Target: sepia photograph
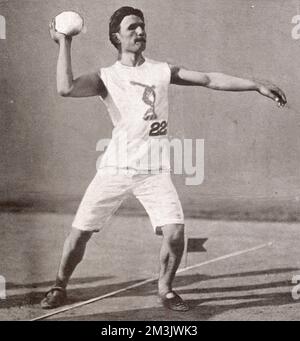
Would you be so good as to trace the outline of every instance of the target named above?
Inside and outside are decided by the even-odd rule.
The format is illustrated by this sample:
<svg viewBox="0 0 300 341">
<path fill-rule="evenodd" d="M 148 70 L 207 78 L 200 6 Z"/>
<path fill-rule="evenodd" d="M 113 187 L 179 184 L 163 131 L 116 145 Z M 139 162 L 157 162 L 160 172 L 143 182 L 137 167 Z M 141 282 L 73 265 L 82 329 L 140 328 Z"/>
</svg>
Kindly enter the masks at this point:
<svg viewBox="0 0 300 341">
<path fill-rule="evenodd" d="M 116 328 L 113 321 L 134 321 L 194 323 L 192 327 L 148 328 L 143 335 L 168 336 L 197 336 L 202 321 L 300 321 L 300 98 L 299 94 L 300 0 L 28 0 L 0 0 L 0 142 L 0 321 L 100 321 L 107 324 L 99 331 L 101 336 L 124 336 L 132 338 L 143 332 L 135 328 Z"/>
</svg>

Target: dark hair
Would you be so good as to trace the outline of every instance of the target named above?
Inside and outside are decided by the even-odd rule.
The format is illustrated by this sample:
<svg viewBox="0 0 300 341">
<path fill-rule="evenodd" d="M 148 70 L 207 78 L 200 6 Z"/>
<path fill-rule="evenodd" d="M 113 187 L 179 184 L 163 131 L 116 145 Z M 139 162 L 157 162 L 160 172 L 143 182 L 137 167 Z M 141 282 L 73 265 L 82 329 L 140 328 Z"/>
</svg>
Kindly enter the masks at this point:
<svg viewBox="0 0 300 341">
<path fill-rule="evenodd" d="M 109 38 L 112 44 L 118 49 L 119 45 L 115 39 L 115 38 L 114 34 L 120 31 L 120 25 L 123 19 L 127 16 L 134 15 L 138 17 L 142 20 L 144 21 L 144 15 L 142 11 L 132 7 L 126 6 L 120 8 L 116 11 L 113 14 L 110 19 L 109 26 Z"/>
</svg>

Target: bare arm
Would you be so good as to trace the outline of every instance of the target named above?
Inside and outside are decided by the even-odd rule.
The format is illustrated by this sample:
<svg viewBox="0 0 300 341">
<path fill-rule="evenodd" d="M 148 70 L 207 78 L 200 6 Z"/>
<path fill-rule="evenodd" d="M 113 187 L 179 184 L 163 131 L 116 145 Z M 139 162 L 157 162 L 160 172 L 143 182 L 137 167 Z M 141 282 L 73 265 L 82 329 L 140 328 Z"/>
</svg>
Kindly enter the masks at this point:
<svg viewBox="0 0 300 341">
<path fill-rule="evenodd" d="M 174 66 L 170 66 L 171 70 L 171 84 L 194 86 L 201 86 L 209 88 L 214 90 L 231 91 L 257 91 L 262 95 L 272 99 L 277 102 L 279 106 L 284 106 L 287 102 L 284 92 L 276 86 L 268 82 L 264 82 L 255 80 L 252 80 L 235 77 L 221 73 L 207 73 L 195 71 L 192 71 Z"/>
<path fill-rule="evenodd" d="M 80 97 L 101 96 L 105 98 L 107 94 L 106 88 L 103 82 L 97 72 L 86 74 L 74 79 L 72 70 L 71 53 L 71 49 L 72 37 L 66 36 L 63 34 L 56 32 L 51 22 L 50 27 L 50 34 L 52 38 L 59 46 L 59 51 L 57 65 L 57 89 L 58 93 L 62 96 L 69 97 Z"/>
</svg>

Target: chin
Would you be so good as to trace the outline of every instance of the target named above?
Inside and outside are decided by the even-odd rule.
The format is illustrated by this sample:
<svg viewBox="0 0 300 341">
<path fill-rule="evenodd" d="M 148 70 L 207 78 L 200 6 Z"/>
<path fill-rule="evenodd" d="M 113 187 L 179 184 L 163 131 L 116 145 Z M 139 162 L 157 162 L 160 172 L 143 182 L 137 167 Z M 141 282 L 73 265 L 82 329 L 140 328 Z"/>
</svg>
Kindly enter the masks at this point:
<svg viewBox="0 0 300 341">
<path fill-rule="evenodd" d="M 139 45 L 135 45 L 133 49 L 134 51 L 132 52 L 141 52 L 145 51 L 146 47 L 146 43 L 143 43 Z"/>
<path fill-rule="evenodd" d="M 138 52 L 142 52 L 146 50 L 146 43 L 142 45 L 142 46 L 138 48 Z"/>
<path fill-rule="evenodd" d="M 127 50 L 127 52 L 135 54 L 140 54 L 144 52 L 145 50 L 145 48 L 135 48 L 137 49 L 133 49 Z"/>
<path fill-rule="evenodd" d="M 136 45 L 130 48 L 126 49 L 127 52 L 132 53 L 143 53 L 141 52 L 145 51 L 146 47 L 146 44 L 141 44 L 143 45 L 137 46 Z"/>
</svg>

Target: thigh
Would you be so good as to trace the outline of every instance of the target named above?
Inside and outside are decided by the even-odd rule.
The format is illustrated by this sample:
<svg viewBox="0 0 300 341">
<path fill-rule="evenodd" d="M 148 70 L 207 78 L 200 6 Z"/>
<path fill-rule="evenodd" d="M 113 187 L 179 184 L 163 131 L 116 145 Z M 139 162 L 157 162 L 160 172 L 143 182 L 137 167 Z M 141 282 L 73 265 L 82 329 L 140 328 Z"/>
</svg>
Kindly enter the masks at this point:
<svg viewBox="0 0 300 341">
<path fill-rule="evenodd" d="M 170 174 L 159 174 L 155 175 L 150 175 L 147 177 L 136 186 L 134 188 L 133 192 L 136 197 L 144 207 L 148 214 L 155 232 L 161 235 L 161 227 L 166 225 L 177 224 L 184 224 L 184 216 L 181 204 L 175 187 L 172 181 Z"/>
<path fill-rule="evenodd" d="M 88 187 L 85 193 L 78 209 L 74 220 L 72 226 L 77 229 L 86 231 L 97 232 L 101 229 L 119 207 L 126 196 L 130 185 L 130 179 L 125 175 L 116 175 L 106 174 L 102 172 L 98 172 Z"/>
</svg>

